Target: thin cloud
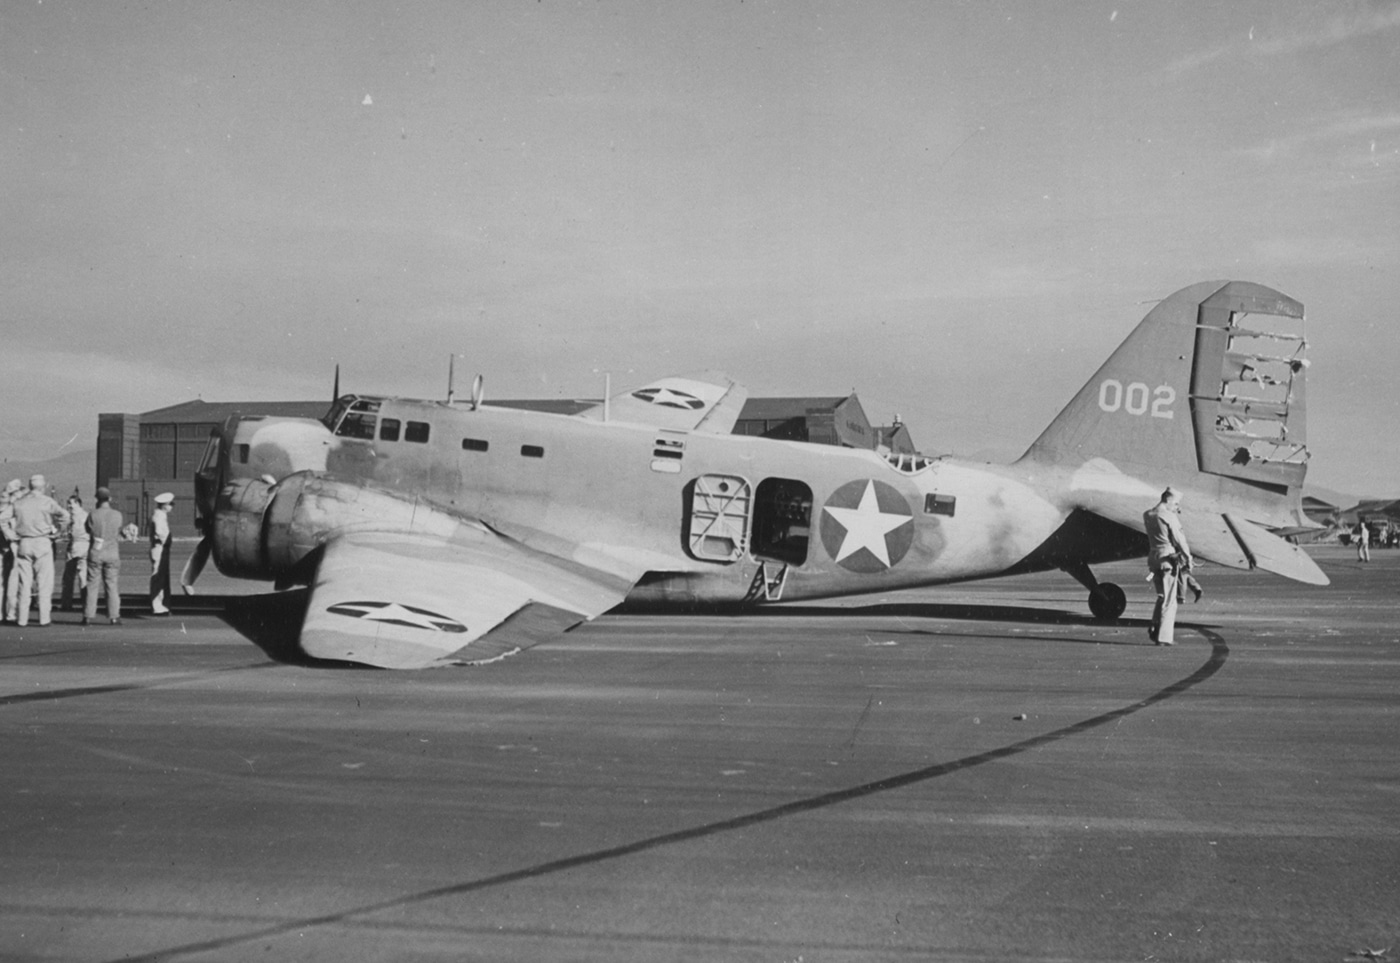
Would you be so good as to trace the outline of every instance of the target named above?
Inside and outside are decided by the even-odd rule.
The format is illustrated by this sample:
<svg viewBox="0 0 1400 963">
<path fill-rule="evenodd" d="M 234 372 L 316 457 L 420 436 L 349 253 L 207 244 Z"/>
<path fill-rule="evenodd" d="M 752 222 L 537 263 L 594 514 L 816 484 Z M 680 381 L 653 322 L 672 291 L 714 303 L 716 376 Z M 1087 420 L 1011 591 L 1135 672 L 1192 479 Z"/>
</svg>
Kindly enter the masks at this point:
<svg viewBox="0 0 1400 963">
<path fill-rule="evenodd" d="M 1217 47 L 1185 56 L 1166 68 L 1167 74 L 1180 75 L 1227 57 L 1271 57 L 1333 46 L 1400 27 L 1400 4 L 1385 4 L 1333 15 L 1324 21 L 1300 25 L 1280 34 L 1269 34 L 1252 26 L 1247 34 Z"/>
<path fill-rule="evenodd" d="M 1331 150 L 1339 148 L 1346 151 L 1342 159 L 1343 166 L 1390 164 L 1388 158 L 1395 153 L 1395 142 L 1400 131 L 1400 113 L 1367 114 L 1348 112 L 1342 115 L 1320 118 L 1292 134 L 1237 149 L 1236 153 L 1252 158 L 1262 163 L 1269 163 L 1310 150 Z"/>
</svg>

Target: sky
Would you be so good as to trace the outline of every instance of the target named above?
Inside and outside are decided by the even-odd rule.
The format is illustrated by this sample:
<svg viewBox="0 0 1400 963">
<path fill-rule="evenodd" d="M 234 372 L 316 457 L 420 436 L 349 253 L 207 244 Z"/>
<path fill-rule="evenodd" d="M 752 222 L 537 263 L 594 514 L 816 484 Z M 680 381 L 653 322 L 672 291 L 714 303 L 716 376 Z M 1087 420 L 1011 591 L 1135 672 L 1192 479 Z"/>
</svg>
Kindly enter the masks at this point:
<svg viewBox="0 0 1400 963">
<path fill-rule="evenodd" d="M 1400 0 L 1239 0 L 1235 2 L 712 2 L 250 3 L 15 0 L 0 10 L 0 458 L 39 459 L 94 446 L 98 412 L 149 410 L 185 401 L 329 399 L 337 363 L 343 391 L 441 398 L 452 354 L 460 383 L 481 372 L 488 397 L 594 397 L 668 374 L 721 369 L 758 396 L 857 392 L 875 422 L 902 416 L 921 450 L 1008 461 L 1021 453 L 1158 299 L 1199 280 L 1244 279 L 1279 289 L 1308 308 L 1310 484 L 1361 494 L 1400 496 L 1400 340 Z"/>
</svg>

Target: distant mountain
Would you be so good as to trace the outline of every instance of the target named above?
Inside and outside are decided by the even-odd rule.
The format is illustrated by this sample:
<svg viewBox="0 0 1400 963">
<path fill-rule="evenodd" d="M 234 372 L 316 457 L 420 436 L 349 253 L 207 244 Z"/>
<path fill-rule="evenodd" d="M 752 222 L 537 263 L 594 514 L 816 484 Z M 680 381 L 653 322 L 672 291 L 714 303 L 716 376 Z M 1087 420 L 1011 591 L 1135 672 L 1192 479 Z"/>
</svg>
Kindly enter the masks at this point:
<svg viewBox="0 0 1400 963">
<path fill-rule="evenodd" d="M 1336 506 L 1341 509 L 1346 509 L 1355 505 L 1361 500 L 1358 496 L 1323 487 L 1305 484 L 1304 493 Z"/>
<path fill-rule="evenodd" d="M 25 461 L 5 459 L 0 462 L 0 487 L 11 479 L 18 478 L 27 486 L 31 475 L 42 472 L 56 497 L 62 501 L 77 488 L 88 507 L 92 506 L 96 472 L 96 449 L 70 452 L 51 459 L 40 461 Z"/>
</svg>

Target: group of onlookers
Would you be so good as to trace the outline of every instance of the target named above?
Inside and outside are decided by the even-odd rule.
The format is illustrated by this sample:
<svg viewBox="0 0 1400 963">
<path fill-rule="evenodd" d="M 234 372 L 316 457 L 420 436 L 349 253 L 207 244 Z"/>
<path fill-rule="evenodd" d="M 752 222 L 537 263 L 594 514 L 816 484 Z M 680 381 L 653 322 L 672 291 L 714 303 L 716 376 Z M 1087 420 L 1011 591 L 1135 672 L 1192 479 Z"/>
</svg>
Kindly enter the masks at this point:
<svg viewBox="0 0 1400 963">
<path fill-rule="evenodd" d="M 76 490 L 63 507 L 48 492 L 45 476 L 38 474 L 31 476 L 27 489 L 19 479 L 11 480 L 0 494 L 0 583 L 3 587 L 3 622 L 26 626 L 36 600 L 39 627 L 51 624 L 55 579 L 55 543 L 67 543 L 62 571 L 60 605 L 67 612 L 77 596 L 82 603 L 84 626 L 95 621 L 100 598 L 105 594 L 107 618 L 111 624 L 121 624 L 121 602 L 119 589 L 120 541 L 137 537 L 136 526 L 126 525 L 121 512 L 112 507 L 110 491 L 102 486 L 95 491 L 96 506 L 89 513 Z M 150 528 L 152 564 L 151 604 L 154 615 L 168 615 L 170 526 L 168 517 L 175 497 L 170 492 L 157 495 Z"/>
</svg>

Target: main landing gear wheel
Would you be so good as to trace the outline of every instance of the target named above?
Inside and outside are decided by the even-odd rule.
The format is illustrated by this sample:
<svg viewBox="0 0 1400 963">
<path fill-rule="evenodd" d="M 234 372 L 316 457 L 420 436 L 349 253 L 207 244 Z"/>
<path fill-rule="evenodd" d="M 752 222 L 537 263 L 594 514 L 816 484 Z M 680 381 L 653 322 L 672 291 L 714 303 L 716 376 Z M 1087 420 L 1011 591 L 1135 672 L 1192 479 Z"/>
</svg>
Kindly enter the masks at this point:
<svg viewBox="0 0 1400 963">
<path fill-rule="evenodd" d="M 1120 617 L 1126 609 L 1127 601 L 1125 593 L 1118 584 L 1106 582 L 1100 582 L 1095 590 L 1091 591 L 1088 598 L 1088 605 L 1093 615 L 1098 619 L 1112 621 Z"/>
</svg>

